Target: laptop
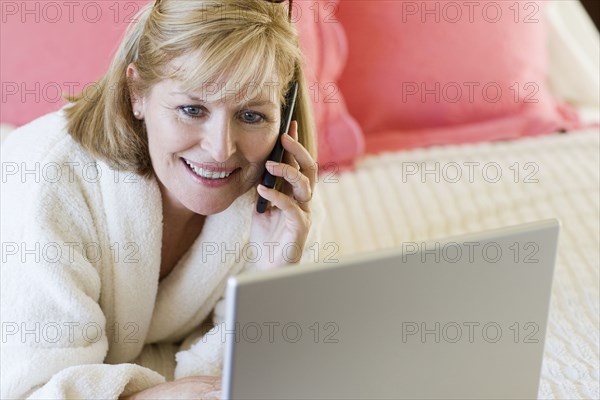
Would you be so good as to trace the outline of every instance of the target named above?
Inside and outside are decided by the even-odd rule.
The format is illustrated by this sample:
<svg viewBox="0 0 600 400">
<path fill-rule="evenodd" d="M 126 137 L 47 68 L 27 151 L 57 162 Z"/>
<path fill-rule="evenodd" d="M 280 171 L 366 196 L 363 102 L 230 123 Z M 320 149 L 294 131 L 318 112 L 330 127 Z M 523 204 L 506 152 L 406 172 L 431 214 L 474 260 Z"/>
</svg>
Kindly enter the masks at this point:
<svg viewBox="0 0 600 400">
<path fill-rule="evenodd" d="M 226 332 L 221 396 L 226 399 L 508 399 L 537 398 L 560 221 L 553 219 L 429 242 L 405 242 L 399 248 L 362 254 L 333 262 L 299 265 L 268 271 L 242 273 L 228 278 L 226 297 Z"/>
</svg>

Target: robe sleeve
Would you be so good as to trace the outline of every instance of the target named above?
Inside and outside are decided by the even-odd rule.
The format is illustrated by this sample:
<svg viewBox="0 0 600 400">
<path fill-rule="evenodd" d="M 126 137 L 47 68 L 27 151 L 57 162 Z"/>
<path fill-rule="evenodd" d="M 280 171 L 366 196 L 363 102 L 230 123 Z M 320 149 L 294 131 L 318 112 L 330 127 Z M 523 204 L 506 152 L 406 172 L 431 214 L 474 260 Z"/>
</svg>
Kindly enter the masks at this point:
<svg viewBox="0 0 600 400">
<path fill-rule="evenodd" d="M 88 399 L 115 399 L 156 385 L 166 381 L 163 376 L 147 368 L 133 364 L 103 364 L 109 348 L 105 315 L 99 304 L 101 285 L 100 273 L 93 252 L 98 244 L 93 218 L 88 206 L 90 198 L 75 181 L 71 184 L 15 180 L 2 185 L 2 216 L 12 215 L 2 222 L 3 253 L 0 279 L 1 285 L 0 299 L 2 331 L 1 354 L 1 398 Z"/>
</svg>

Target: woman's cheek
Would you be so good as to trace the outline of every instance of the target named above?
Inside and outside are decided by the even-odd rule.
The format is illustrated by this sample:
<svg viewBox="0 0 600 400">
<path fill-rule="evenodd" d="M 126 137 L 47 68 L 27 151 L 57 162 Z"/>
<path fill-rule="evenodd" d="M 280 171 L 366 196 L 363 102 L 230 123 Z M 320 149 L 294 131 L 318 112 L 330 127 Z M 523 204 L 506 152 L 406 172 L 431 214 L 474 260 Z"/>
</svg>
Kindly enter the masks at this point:
<svg viewBox="0 0 600 400">
<path fill-rule="evenodd" d="M 164 142 L 165 147 L 171 149 L 179 149 L 184 150 L 197 144 L 201 135 L 201 133 L 198 126 L 182 120 L 177 117 L 168 120 L 162 127 Z"/>
<path fill-rule="evenodd" d="M 265 144 L 265 141 L 256 142 L 250 143 L 246 146 L 248 150 L 243 153 L 247 155 L 247 159 L 252 163 L 259 164 L 263 166 L 274 147 L 276 143 L 276 137 L 268 140 Z"/>
</svg>

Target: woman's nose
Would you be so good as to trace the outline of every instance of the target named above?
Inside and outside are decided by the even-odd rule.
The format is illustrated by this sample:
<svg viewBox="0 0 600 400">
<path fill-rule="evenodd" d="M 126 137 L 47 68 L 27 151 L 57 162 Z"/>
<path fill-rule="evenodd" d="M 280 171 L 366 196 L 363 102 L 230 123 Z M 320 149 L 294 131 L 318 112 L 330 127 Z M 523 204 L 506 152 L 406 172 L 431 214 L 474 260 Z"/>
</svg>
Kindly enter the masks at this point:
<svg viewBox="0 0 600 400">
<path fill-rule="evenodd" d="M 234 133 L 228 118 L 215 118 L 214 123 L 210 125 L 208 130 L 206 131 L 202 140 L 202 149 L 209 153 L 212 158 L 215 162 L 224 162 L 228 160 L 235 151 L 235 141 L 233 137 Z"/>
</svg>

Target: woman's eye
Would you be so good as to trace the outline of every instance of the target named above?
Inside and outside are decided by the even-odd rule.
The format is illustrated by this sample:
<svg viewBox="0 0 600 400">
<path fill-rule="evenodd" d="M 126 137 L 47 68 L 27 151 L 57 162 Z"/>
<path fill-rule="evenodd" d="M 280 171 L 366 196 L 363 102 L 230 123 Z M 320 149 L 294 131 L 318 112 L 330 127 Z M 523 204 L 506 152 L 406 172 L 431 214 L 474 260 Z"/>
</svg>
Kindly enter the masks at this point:
<svg viewBox="0 0 600 400">
<path fill-rule="evenodd" d="M 258 113 L 248 111 L 242 112 L 241 116 L 244 122 L 252 124 L 261 122 L 266 119 L 265 118 L 264 116 Z"/>
<path fill-rule="evenodd" d="M 201 107 L 195 106 L 181 106 L 183 107 L 179 107 L 180 111 L 184 113 L 184 115 L 189 116 L 187 117 L 197 118 L 201 116 L 202 112 L 202 111 Z"/>
</svg>

